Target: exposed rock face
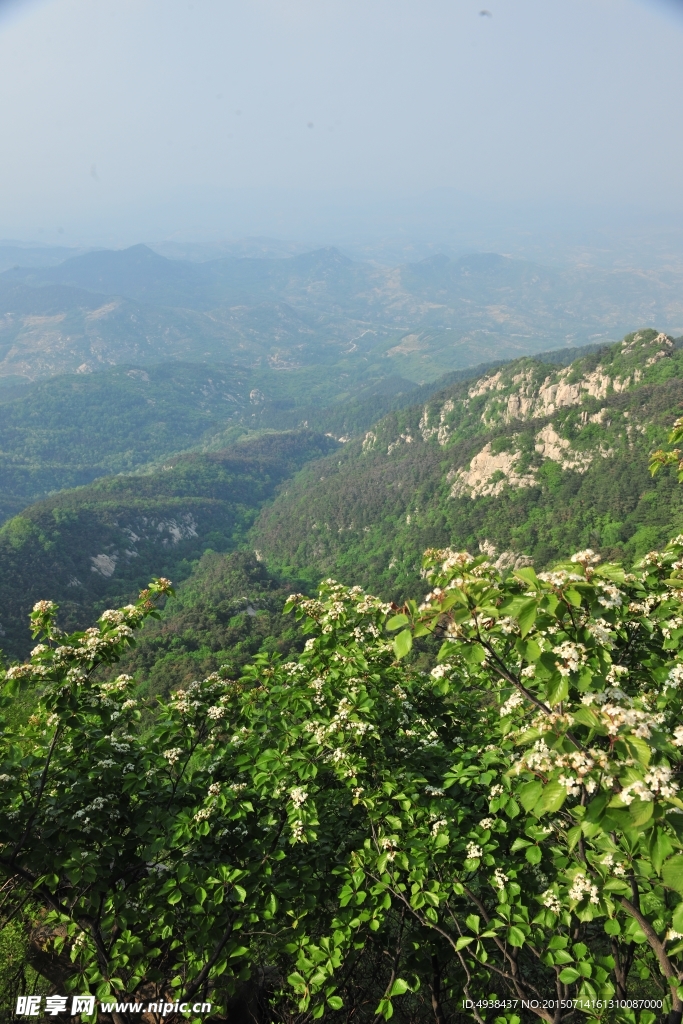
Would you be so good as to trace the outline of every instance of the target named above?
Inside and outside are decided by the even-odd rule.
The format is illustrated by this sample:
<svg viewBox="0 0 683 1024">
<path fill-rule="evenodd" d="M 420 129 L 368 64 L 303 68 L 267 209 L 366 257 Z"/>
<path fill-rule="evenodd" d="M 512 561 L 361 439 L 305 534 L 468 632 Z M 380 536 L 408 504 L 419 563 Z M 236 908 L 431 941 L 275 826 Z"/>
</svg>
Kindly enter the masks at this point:
<svg viewBox="0 0 683 1024">
<path fill-rule="evenodd" d="M 547 424 L 536 436 L 535 450 L 544 457 L 561 464 L 563 468 L 573 469 L 579 472 L 585 472 L 593 460 L 592 454 L 575 452 L 570 451 L 570 441 L 559 436 L 552 424 Z"/>
<path fill-rule="evenodd" d="M 520 474 L 516 469 L 520 456 L 518 452 L 506 451 L 493 454 L 491 450 L 492 446 L 489 442 L 471 461 L 469 467 L 448 474 L 448 479 L 453 481 L 450 493 L 451 498 L 467 494 L 472 498 L 482 495 L 498 495 L 506 484 L 517 487 L 533 486 L 536 476 L 532 473 Z"/>
</svg>

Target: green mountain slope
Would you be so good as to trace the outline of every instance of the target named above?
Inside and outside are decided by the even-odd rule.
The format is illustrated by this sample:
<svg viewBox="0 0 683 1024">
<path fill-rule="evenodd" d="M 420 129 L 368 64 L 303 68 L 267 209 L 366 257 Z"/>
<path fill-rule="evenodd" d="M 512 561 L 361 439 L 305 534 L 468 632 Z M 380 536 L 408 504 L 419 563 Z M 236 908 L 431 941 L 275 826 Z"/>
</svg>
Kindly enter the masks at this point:
<svg viewBox="0 0 683 1024">
<path fill-rule="evenodd" d="M 456 383 L 422 405 L 389 414 L 359 440 L 299 473 L 261 514 L 253 529 L 253 544 L 268 562 L 282 571 L 336 576 L 347 583 L 361 583 L 389 596 L 419 588 L 420 555 L 426 547 L 451 545 L 460 548 L 494 547 L 507 565 L 526 554 L 541 566 L 580 547 L 591 546 L 610 556 L 629 558 L 644 553 L 683 527 L 683 495 L 672 474 L 650 479 L 647 454 L 662 441 L 683 404 L 683 350 L 665 336 L 646 329 L 562 369 L 533 359 L 520 359 L 469 383 Z"/>
<path fill-rule="evenodd" d="M 226 552 L 240 545 L 261 504 L 274 495 L 276 486 L 310 459 L 315 459 L 338 447 L 335 440 L 307 431 L 263 435 L 218 452 L 175 456 L 159 471 L 146 475 L 106 477 L 86 487 L 65 491 L 29 507 L 0 528 L 0 644 L 8 656 L 24 654 L 29 643 L 26 615 L 35 601 L 46 596 L 61 603 L 61 623 L 69 628 L 90 623 L 95 610 L 126 601 L 153 576 L 167 575 L 177 582 L 190 574 L 192 563 L 208 548 Z"/>
</svg>

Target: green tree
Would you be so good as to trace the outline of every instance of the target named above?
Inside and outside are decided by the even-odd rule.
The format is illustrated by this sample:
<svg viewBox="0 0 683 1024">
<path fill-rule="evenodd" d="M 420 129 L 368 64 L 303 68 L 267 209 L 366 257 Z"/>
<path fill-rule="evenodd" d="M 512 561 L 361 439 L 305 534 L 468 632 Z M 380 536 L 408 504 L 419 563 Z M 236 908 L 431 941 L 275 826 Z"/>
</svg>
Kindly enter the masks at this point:
<svg viewBox="0 0 683 1024">
<path fill-rule="evenodd" d="M 337 1018 L 496 1022 L 596 1020 L 651 1024 L 664 1008 L 671 1024 L 680 1022 L 683 991 L 683 811 L 677 779 L 681 745 L 683 535 L 628 573 L 585 550 L 547 574 L 524 568 L 505 576 L 486 559 L 448 550 L 427 552 L 424 566 L 432 589 L 422 605 L 395 606 L 327 580 L 317 600 L 294 594 L 287 603 L 311 635 L 296 661 L 259 655 L 236 681 L 215 674 L 147 707 L 139 705 L 128 676 L 98 682 L 98 668 L 117 659 L 169 581 L 156 581 L 135 606 L 104 614 L 91 630 L 65 638 L 54 626 L 54 606 L 44 601 L 32 613 L 39 642 L 28 663 L 7 671 L 4 730 L 0 738 L 0 861 L 13 909 L 30 906 L 25 918 L 43 935 L 42 971 L 69 990 L 95 992 L 116 1019 L 115 997 L 179 1004 L 178 1016 L 192 1016 L 194 1000 L 209 1001 L 224 1014 L 241 998 L 258 1020 L 305 1021 L 332 1012 Z M 20 683 L 40 688 L 35 711 L 25 724 L 12 711 Z M 442 647 L 431 672 L 420 671 L 437 635 Z"/>
<path fill-rule="evenodd" d="M 650 469 L 653 476 L 664 466 L 677 465 L 678 481 L 683 483 L 683 458 L 681 449 L 675 448 L 666 452 L 662 448 L 653 453 L 650 460 Z M 668 438 L 669 444 L 677 444 L 683 441 L 683 416 L 675 421 L 674 425 Z"/>
</svg>

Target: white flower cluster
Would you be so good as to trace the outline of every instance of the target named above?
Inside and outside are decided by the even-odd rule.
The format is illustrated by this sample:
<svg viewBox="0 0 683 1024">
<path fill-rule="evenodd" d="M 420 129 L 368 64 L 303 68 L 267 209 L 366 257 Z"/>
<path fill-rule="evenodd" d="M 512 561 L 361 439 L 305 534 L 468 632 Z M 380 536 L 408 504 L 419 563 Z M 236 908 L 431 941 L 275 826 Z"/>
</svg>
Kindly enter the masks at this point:
<svg viewBox="0 0 683 1024">
<path fill-rule="evenodd" d="M 163 756 L 168 762 L 169 766 L 173 765 L 179 760 L 182 755 L 183 751 L 179 746 L 175 748 L 170 748 L 163 752 Z"/>
<path fill-rule="evenodd" d="M 466 851 L 466 855 L 467 859 L 476 859 L 481 858 L 483 852 L 481 847 L 476 843 L 472 841 L 468 845 Z M 434 834 L 434 829 L 432 829 L 432 833 Z"/>
<path fill-rule="evenodd" d="M 580 668 L 586 661 L 586 649 L 584 645 L 580 643 L 574 643 L 570 641 L 566 641 L 553 648 L 553 653 L 559 656 L 555 663 L 558 670 L 561 676 L 566 677 L 573 673 L 578 672 Z"/>
<path fill-rule="evenodd" d="M 667 766 L 653 766 L 646 773 L 643 780 L 635 780 L 628 783 L 623 787 L 619 795 L 623 803 L 629 806 L 635 797 L 647 802 L 654 800 L 656 793 L 664 797 L 673 797 L 679 789 L 678 784 L 672 781 L 672 769 Z"/>
<path fill-rule="evenodd" d="M 572 886 L 568 892 L 569 899 L 579 902 L 586 896 L 592 904 L 596 904 L 599 902 L 598 887 L 589 880 L 584 873 L 578 872 L 574 878 Z"/>
<path fill-rule="evenodd" d="M 509 880 L 509 877 L 499 868 L 494 869 L 494 876 L 492 880 L 491 880 L 494 887 L 503 890 L 505 886 Z"/>
<path fill-rule="evenodd" d="M 609 771 L 609 762 L 607 753 L 597 748 L 591 748 L 587 751 L 575 750 L 568 753 L 549 748 L 543 739 L 535 741 L 533 746 L 520 757 L 514 769 L 518 774 L 524 770 L 538 771 L 547 774 L 557 769 L 570 769 L 577 777 L 561 775 L 558 781 L 567 788 L 569 795 L 577 795 L 581 784 L 585 785 L 589 793 L 594 792 L 600 782 L 607 788 L 611 788 L 613 778 Z M 597 773 L 597 779 L 588 775 L 593 772 Z"/>
<path fill-rule="evenodd" d="M 505 703 L 500 706 L 499 711 L 500 717 L 505 717 L 513 713 L 514 709 L 523 704 L 524 698 L 518 691 L 514 691 Z"/>
<path fill-rule="evenodd" d="M 648 739 L 651 735 L 651 731 L 664 723 L 664 717 L 662 713 L 653 714 L 633 708 L 607 703 L 596 709 L 596 713 L 606 728 L 609 735 L 616 736 L 624 727 L 638 738 Z"/>
<path fill-rule="evenodd" d="M 494 826 L 495 819 L 490 817 L 486 817 L 479 822 L 479 827 L 485 830 L 489 830 Z"/>
<path fill-rule="evenodd" d="M 429 785 L 425 786 L 425 794 L 431 796 L 444 796 L 444 789 L 440 788 Z"/>
<path fill-rule="evenodd" d="M 226 708 L 216 705 L 211 707 L 207 711 L 207 717 L 212 720 L 216 721 L 224 717 L 226 713 Z"/>
<path fill-rule="evenodd" d="M 208 792 L 209 796 L 217 796 L 221 791 L 221 783 L 213 783 L 208 787 Z"/>
<path fill-rule="evenodd" d="M 571 556 L 571 562 L 580 564 L 587 568 L 598 564 L 601 560 L 601 556 L 596 554 L 591 548 L 577 552 Z"/>
<path fill-rule="evenodd" d="M 453 671 L 453 666 L 447 663 L 443 663 L 438 665 L 432 669 L 430 674 L 433 678 L 438 680 L 444 677 Z"/>
<path fill-rule="evenodd" d="M 583 582 L 585 578 L 581 574 L 570 573 L 562 569 L 555 569 L 557 570 L 542 572 L 537 574 L 538 579 L 549 584 L 554 588 L 559 589 L 563 588 L 567 583 L 580 581 Z"/>
<path fill-rule="evenodd" d="M 623 603 L 623 594 L 614 584 L 600 583 L 602 593 L 598 597 L 598 602 L 607 609 L 618 607 Z"/>
<path fill-rule="evenodd" d="M 596 641 L 603 646 L 608 647 L 613 647 L 614 645 L 612 638 L 611 626 L 603 618 L 599 618 L 587 624 L 587 628 Z"/>
<path fill-rule="evenodd" d="M 434 822 L 431 827 L 431 832 L 432 836 L 436 836 L 442 829 L 446 827 L 448 823 L 446 819 L 439 819 Z M 478 856 L 481 854 L 476 854 L 473 856 Z"/>
<path fill-rule="evenodd" d="M 665 691 L 670 688 L 678 688 L 683 682 L 683 664 L 676 663 L 671 669 L 664 684 L 664 689 Z"/>
<path fill-rule="evenodd" d="M 302 806 L 306 801 L 308 797 L 307 791 L 301 787 L 294 787 L 290 792 L 290 798 L 295 807 L 298 808 Z"/>
<path fill-rule="evenodd" d="M 554 893 L 552 889 L 547 889 L 541 896 L 541 900 L 544 906 L 556 914 L 560 914 L 562 907 L 561 901 L 556 893 Z"/>
</svg>

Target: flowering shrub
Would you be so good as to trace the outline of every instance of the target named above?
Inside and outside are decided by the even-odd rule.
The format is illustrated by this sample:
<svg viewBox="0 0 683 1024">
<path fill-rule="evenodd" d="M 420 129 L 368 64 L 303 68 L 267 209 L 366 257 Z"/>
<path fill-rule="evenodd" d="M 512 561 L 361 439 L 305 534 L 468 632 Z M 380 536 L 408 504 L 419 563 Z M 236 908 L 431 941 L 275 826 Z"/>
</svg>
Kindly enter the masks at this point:
<svg viewBox="0 0 683 1024">
<path fill-rule="evenodd" d="M 523 567 L 506 576 L 486 559 L 448 550 L 426 552 L 425 571 L 431 590 L 423 602 L 397 607 L 327 580 L 316 600 L 293 594 L 287 605 L 311 636 L 296 662 L 258 656 L 237 681 L 216 675 L 178 691 L 152 708 L 141 703 L 128 676 L 103 682 L 100 667 L 116 660 L 169 582 L 155 582 L 135 606 L 106 614 L 87 632 L 65 637 L 54 627 L 54 607 L 45 601 L 32 613 L 38 643 L 28 664 L 8 670 L 4 700 L 9 712 L 20 684 L 40 687 L 34 715 L 23 725 L 8 717 L 0 742 L 0 863 L 14 910 L 25 907 L 67 988 L 177 1001 L 197 995 L 227 1009 L 235 998 L 247 999 L 256 1019 L 390 1018 L 401 1006 L 412 1021 L 428 1016 L 498 1022 L 594 1020 L 651 1023 L 659 1015 L 632 1000 L 660 1001 L 675 1024 L 683 1006 L 683 805 L 677 779 L 682 750 L 683 536 L 662 552 L 651 552 L 630 574 L 585 550 L 547 574 Z M 438 649 L 430 672 L 416 669 Z M 408 656 L 415 645 L 422 655 L 412 667 Z"/>
</svg>

